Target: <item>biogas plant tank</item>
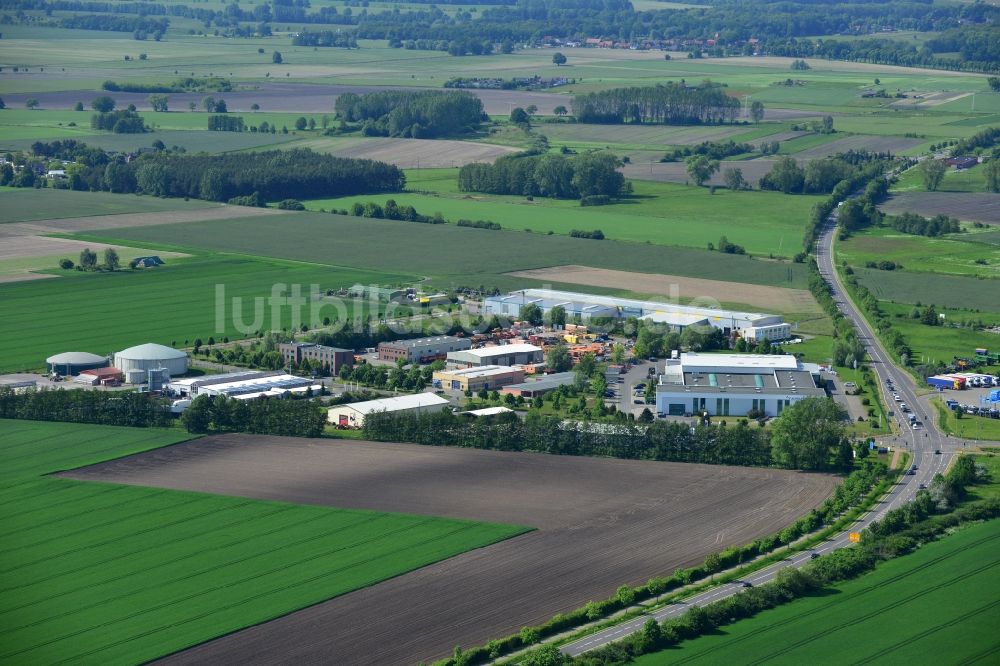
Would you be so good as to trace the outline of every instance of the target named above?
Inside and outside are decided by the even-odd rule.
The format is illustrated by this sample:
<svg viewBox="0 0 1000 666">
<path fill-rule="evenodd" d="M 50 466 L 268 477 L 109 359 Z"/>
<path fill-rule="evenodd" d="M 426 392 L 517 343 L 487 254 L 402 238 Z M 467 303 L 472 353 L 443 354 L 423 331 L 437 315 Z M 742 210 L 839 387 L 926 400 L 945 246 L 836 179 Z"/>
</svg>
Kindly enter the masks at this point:
<svg viewBox="0 0 1000 666">
<path fill-rule="evenodd" d="M 115 354 L 114 365 L 125 373 L 127 377 L 131 378 L 131 371 L 142 371 L 144 374 L 151 370 L 165 369 L 169 376 L 179 376 L 187 373 L 188 361 L 186 353 L 166 346 L 153 343 L 148 343 L 126 349 Z"/>
</svg>

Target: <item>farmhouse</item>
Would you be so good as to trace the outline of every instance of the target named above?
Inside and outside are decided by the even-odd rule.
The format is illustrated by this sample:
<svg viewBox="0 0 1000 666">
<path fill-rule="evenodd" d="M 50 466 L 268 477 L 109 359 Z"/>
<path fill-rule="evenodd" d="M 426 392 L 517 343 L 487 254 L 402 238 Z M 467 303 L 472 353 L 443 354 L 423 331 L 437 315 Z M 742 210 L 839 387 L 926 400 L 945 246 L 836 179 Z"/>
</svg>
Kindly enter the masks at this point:
<svg viewBox="0 0 1000 666">
<path fill-rule="evenodd" d="M 715 416 L 744 416 L 751 412 L 771 416 L 779 415 L 784 408 L 807 397 L 823 397 L 827 393 L 817 385 L 818 371 L 804 365 L 791 355 L 727 354 L 710 354 L 682 353 L 678 359 L 667 359 L 664 373 L 660 376 L 656 391 L 656 412 L 672 415 L 705 412 Z"/>
<path fill-rule="evenodd" d="M 333 374 L 337 374 L 344 365 L 353 365 L 354 357 L 353 351 L 345 349 L 311 343 L 293 342 L 279 343 L 278 348 L 286 364 L 300 364 L 307 359 L 311 361 L 320 363 Z"/>
<path fill-rule="evenodd" d="M 538 379 L 517 384 L 510 385 L 502 389 L 500 393 L 513 395 L 516 397 L 520 396 L 527 399 L 541 396 L 564 385 L 572 385 L 575 381 L 575 374 L 572 372 L 563 372 L 543 376 Z"/>
<path fill-rule="evenodd" d="M 380 412 L 417 414 L 432 411 L 440 411 L 448 404 L 448 400 L 433 393 L 421 393 L 341 405 L 331 407 L 328 412 L 328 422 L 340 427 L 361 428 L 367 415 Z"/>
<path fill-rule="evenodd" d="M 522 343 L 518 344 L 497 345 L 447 353 L 448 367 L 453 369 L 494 365 L 508 366 L 519 365 L 527 365 L 544 362 L 544 356 L 543 349 L 534 345 Z"/>
<path fill-rule="evenodd" d="M 452 336 L 435 336 L 429 337 L 378 343 L 378 356 L 379 360 L 394 362 L 401 359 L 409 363 L 422 363 L 444 358 L 451 352 L 470 349 L 472 343 L 469 339 Z"/>
<path fill-rule="evenodd" d="M 499 296 L 488 297 L 483 301 L 486 314 L 500 317 L 515 318 L 519 316 L 522 308 L 530 304 L 536 305 L 546 314 L 558 306 L 564 309 L 568 317 L 578 317 L 583 320 L 599 317 L 620 319 L 631 318 L 650 318 L 654 321 L 661 321 L 676 329 L 704 322 L 729 334 L 744 329 L 783 324 L 783 318 L 779 315 L 725 310 L 705 307 L 686 306 L 666 303 L 545 289 L 526 289 Z"/>
<path fill-rule="evenodd" d="M 85 370 L 80 372 L 73 380 L 73 382 L 90 386 L 118 386 L 124 381 L 124 373 L 116 367 L 104 367 Z"/>
<path fill-rule="evenodd" d="M 523 369 L 506 366 L 494 365 L 486 365 L 454 370 L 445 370 L 434 372 L 432 378 L 433 387 L 459 391 L 468 391 L 477 392 L 483 390 L 497 390 L 507 385 L 523 382 L 526 374 Z"/>
<path fill-rule="evenodd" d="M 158 256 L 145 256 L 143 257 L 139 257 L 134 260 L 134 266 L 137 268 L 148 268 L 163 265 L 165 262 Z"/>
</svg>

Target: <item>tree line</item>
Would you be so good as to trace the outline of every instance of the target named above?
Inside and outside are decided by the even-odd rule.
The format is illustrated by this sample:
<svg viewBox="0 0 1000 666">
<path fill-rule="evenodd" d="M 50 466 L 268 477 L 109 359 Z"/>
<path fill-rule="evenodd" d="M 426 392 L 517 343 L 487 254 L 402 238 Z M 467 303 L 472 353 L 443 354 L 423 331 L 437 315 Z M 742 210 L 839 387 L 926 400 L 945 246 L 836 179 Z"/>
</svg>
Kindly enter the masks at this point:
<svg viewBox="0 0 1000 666">
<path fill-rule="evenodd" d="M 543 196 L 555 198 L 577 198 L 601 195 L 616 198 L 631 192 L 631 186 L 617 169 L 622 163 L 614 156 L 604 153 L 591 153 L 575 157 L 567 157 L 560 155 L 513 155 L 500 157 L 493 164 L 479 163 L 466 164 L 458 172 L 458 186 L 460 191 L 527 196 Z"/>
<path fill-rule="evenodd" d="M 326 412 L 310 400 L 301 399 L 260 398 L 252 400 L 238 400 L 224 396 L 198 395 L 180 417 L 182 424 L 190 433 L 228 432 L 303 437 L 319 437 L 323 432 L 326 421 Z"/>
<path fill-rule="evenodd" d="M 151 194 L 157 196 L 186 197 L 225 202 L 235 197 L 256 195 L 270 202 L 290 198 L 305 199 L 402 190 L 405 184 L 405 175 L 396 166 L 364 159 L 341 158 L 320 154 L 308 149 L 256 152 L 252 161 L 241 155 L 191 155 L 160 152 L 142 155 L 128 162 L 116 158 L 105 165 L 87 166 L 74 170 L 69 179 L 71 189 Z"/>
<path fill-rule="evenodd" d="M 8 387 L 0 387 L 0 418 L 71 422 L 134 427 L 160 427 L 169 425 L 172 421 L 168 403 L 147 393 L 129 392 L 111 392 L 80 389 L 47 389 L 16 392 Z"/>
<path fill-rule="evenodd" d="M 663 421 L 641 424 L 625 420 L 609 423 L 567 421 L 531 411 L 523 420 L 509 413 L 490 418 L 470 419 L 448 411 L 419 414 L 380 413 L 367 416 L 363 429 L 366 438 L 376 441 L 400 441 L 429 445 L 617 458 L 751 466 L 780 466 L 792 469 L 815 470 L 849 469 L 853 462 L 851 445 L 846 438 L 839 407 L 827 398 L 807 398 L 787 408 L 777 422 L 773 438 L 767 430 L 750 426 L 746 420 L 739 420 L 733 428 L 702 423 L 693 428 L 689 424 Z"/>
<path fill-rule="evenodd" d="M 413 92 L 405 91 L 380 91 L 366 94 L 345 93 L 338 96 L 335 105 L 336 116 L 344 121 L 362 123 L 362 133 L 369 136 L 381 136 L 429 138 L 473 132 L 486 118 L 481 99 L 470 93 L 461 91 L 450 92 L 428 91 Z"/>
<path fill-rule="evenodd" d="M 294 36 L 291 43 L 296 46 L 328 47 L 351 48 L 357 48 L 358 45 L 353 33 L 344 33 L 325 30 L 326 31 L 313 32 L 303 31 Z"/>
<path fill-rule="evenodd" d="M 605 124 L 687 124 L 733 122 L 741 109 L 739 100 L 726 94 L 719 85 L 706 82 L 694 87 L 679 83 L 670 82 L 650 87 L 619 88 L 573 96 L 572 111 L 579 122 Z"/>
<path fill-rule="evenodd" d="M 941 213 L 929 219 L 917 214 L 909 212 L 905 212 L 899 215 L 888 217 L 888 223 L 890 227 L 901 232 L 916 235 L 935 237 L 948 233 L 958 233 L 962 231 L 959 221 Z"/>
<path fill-rule="evenodd" d="M 190 77 L 182 77 L 169 84 L 145 83 L 125 81 L 119 82 L 107 80 L 102 83 L 102 89 L 111 92 L 156 93 L 175 93 L 212 91 L 217 92 L 229 92 L 233 90 L 231 80 L 219 77 L 206 77 L 202 78 Z"/>
<path fill-rule="evenodd" d="M 735 427 L 697 426 L 692 433 L 690 425 L 662 421 L 643 426 L 630 422 L 604 423 L 573 422 L 533 413 L 523 420 L 510 413 L 491 418 L 471 419 L 446 411 L 416 415 L 383 413 L 367 415 L 363 429 L 365 437 L 377 441 L 399 441 L 438 446 L 452 446 L 510 451 L 526 451 L 565 455 L 576 455 L 717 464 L 767 466 L 771 464 L 770 446 L 764 430 L 743 425 Z"/>
</svg>

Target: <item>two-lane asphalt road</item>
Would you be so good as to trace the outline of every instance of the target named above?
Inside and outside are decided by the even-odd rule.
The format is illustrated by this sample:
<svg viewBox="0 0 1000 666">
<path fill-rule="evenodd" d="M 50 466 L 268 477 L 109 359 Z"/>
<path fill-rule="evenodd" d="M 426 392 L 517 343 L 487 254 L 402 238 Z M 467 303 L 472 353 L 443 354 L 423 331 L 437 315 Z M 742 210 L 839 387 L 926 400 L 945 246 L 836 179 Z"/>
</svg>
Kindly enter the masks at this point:
<svg viewBox="0 0 1000 666">
<path fill-rule="evenodd" d="M 860 531 L 889 511 L 910 500 L 921 486 L 929 483 L 935 474 L 944 472 L 957 446 L 941 435 L 933 421 L 929 406 L 919 401 L 912 378 L 892 360 L 863 316 L 848 296 L 834 268 L 833 249 L 836 232 L 836 218 L 831 216 L 818 242 L 815 252 L 820 273 L 830 285 L 839 308 L 855 327 L 870 359 L 886 404 L 895 405 L 891 391 L 887 391 L 887 380 L 891 380 L 895 393 L 912 408 L 923 425 L 916 431 L 900 416 L 898 406 L 895 410 L 902 435 L 901 440 L 911 454 L 914 473 L 904 475 L 875 508 L 844 531 L 819 545 L 812 552 L 802 552 L 750 574 L 741 581 L 719 585 L 681 603 L 673 604 L 595 633 L 562 647 L 562 653 L 576 656 L 603 646 L 637 632 L 651 617 L 659 622 L 682 614 L 692 606 L 701 606 L 739 593 L 747 583 L 757 585 L 771 581 L 784 567 L 802 567 L 812 559 L 812 553 L 822 554 L 850 545 L 849 533 Z"/>
</svg>

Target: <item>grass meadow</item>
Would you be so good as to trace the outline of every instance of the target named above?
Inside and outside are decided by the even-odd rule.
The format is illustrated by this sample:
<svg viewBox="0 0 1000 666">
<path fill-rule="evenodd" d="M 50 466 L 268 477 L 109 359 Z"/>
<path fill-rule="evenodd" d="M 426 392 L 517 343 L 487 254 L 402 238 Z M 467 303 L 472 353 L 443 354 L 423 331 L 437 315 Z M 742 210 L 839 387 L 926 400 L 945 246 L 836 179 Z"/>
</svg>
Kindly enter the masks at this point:
<svg viewBox="0 0 1000 666">
<path fill-rule="evenodd" d="M 47 477 L 49 473 L 168 445 L 189 438 L 180 431 L 0 420 L 3 538 L 0 548 L 0 660 L 4 663 L 142 663 L 210 639 L 523 532 L 523 528 L 466 521 L 339 509 Z"/>
<path fill-rule="evenodd" d="M 927 326 L 910 317 L 913 306 L 882 302 L 880 306 L 892 319 L 893 327 L 901 333 L 912 350 L 912 359 L 914 363 L 933 361 L 944 363 L 951 363 L 955 357 L 971 357 L 975 348 L 993 349 L 997 347 L 997 335 L 966 327 L 938 326 Z M 935 305 L 938 312 L 945 315 L 944 321 L 957 324 L 964 321 L 982 321 L 987 324 L 1000 325 L 1000 312 L 973 312 L 953 310 L 941 305 Z"/>
<path fill-rule="evenodd" d="M 349 209 L 356 202 L 377 201 L 381 206 L 389 197 L 401 205 L 411 205 L 423 214 L 442 213 L 449 221 L 487 219 L 499 223 L 506 229 L 547 233 L 566 234 L 575 229 L 601 229 L 608 239 L 703 248 L 709 243 L 718 244 L 720 236 L 725 235 L 731 242 L 745 246 L 748 252 L 759 255 L 791 256 L 800 251 L 802 231 L 817 197 L 789 196 L 772 192 L 746 191 L 734 192 L 720 187 L 714 194 L 707 188 L 633 180 L 635 194 L 617 204 L 582 208 L 576 200 L 560 200 L 537 197 L 531 202 L 523 197 L 454 192 L 454 185 L 446 183 L 440 193 L 431 189 L 437 181 L 417 177 L 409 182 L 409 190 L 427 188 L 430 192 L 372 196 L 368 195 L 309 201 L 307 207 L 312 210 Z"/>
<path fill-rule="evenodd" d="M 1000 578 L 996 574 L 1000 559 L 995 548 L 1000 535 L 1000 521 L 994 520 L 969 526 L 905 556 L 880 564 L 876 571 L 836 586 L 824 593 L 801 599 L 718 630 L 712 634 L 682 643 L 679 648 L 637 658 L 636 665 L 752 663 L 785 664 L 842 664 L 847 653 L 853 662 L 872 663 L 887 661 L 917 665 L 939 663 L 942 654 L 952 663 L 972 663 L 999 648 L 993 627 L 1000 595 Z"/>
<path fill-rule="evenodd" d="M 980 164 L 969 169 L 957 170 L 953 168 L 949 168 L 936 191 L 947 192 L 987 192 L 983 165 Z M 898 180 L 892 187 L 892 192 L 919 192 L 926 191 L 919 169 L 914 167 L 901 174 Z"/>
<path fill-rule="evenodd" d="M 347 287 L 356 283 L 390 283 L 413 278 L 401 272 L 382 272 L 245 257 L 205 255 L 168 261 L 166 266 L 153 269 L 107 273 L 85 273 L 55 270 L 64 277 L 5 284 L 0 292 L 4 315 L 0 320 L 0 346 L 5 352 L 0 363 L 0 370 L 13 371 L 43 367 L 46 356 L 64 351 L 85 350 L 104 355 L 147 341 L 173 346 L 187 346 L 197 338 L 241 337 L 241 330 L 278 330 L 311 323 L 310 308 L 315 304 L 318 319 L 340 320 L 368 315 L 368 309 L 361 303 L 343 309 L 308 301 L 310 285 L 317 284 L 321 290 Z M 303 302 L 300 321 L 293 319 L 292 307 L 272 306 L 269 300 L 274 285 L 300 285 Z M 225 287 L 220 308 L 217 285 Z M 242 309 L 237 312 L 232 301 L 238 297 Z"/>
<path fill-rule="evenodd" d="M 902 233 L 888 227 L 880 227 L 866 230 L 838 243 L 838 255 L 856 267 L 863 266 L 869 261 L 891 260 L 904 265 L 903 274 L 916 273 L 932 273 L 959 276 L 1000 278 L 1000 246 L 987 243 L 976 242 L 984 232 L 969 227 L 966 233 L 954 234 L 934 238 Z M 894 275 L 889 280 L 900 280 L 899 275 Z"/>
<path fill-rule="evenodd" d="M 943 403 L 941 399 L 933 398 L 932 402 L 938 414 L 938 423 L 944 432 L 954 437 L 972 440 L 986 440 L 994 443 L 1000 440 L 1000 420 L 993 419 L 988 417 L 964 415 L 960 418 Z M 999 458 L 982 456 L 977 458 L 977 462 L 987 464 L 996 479 L 1000 469 Z M 961 394 L 949 393 L 948 397 L 954 397 L 962 403 L 979 405 L 973 400 L 964 399 Z M 995 492 L 990 496 L 996 496 Z"/>
</svg>

